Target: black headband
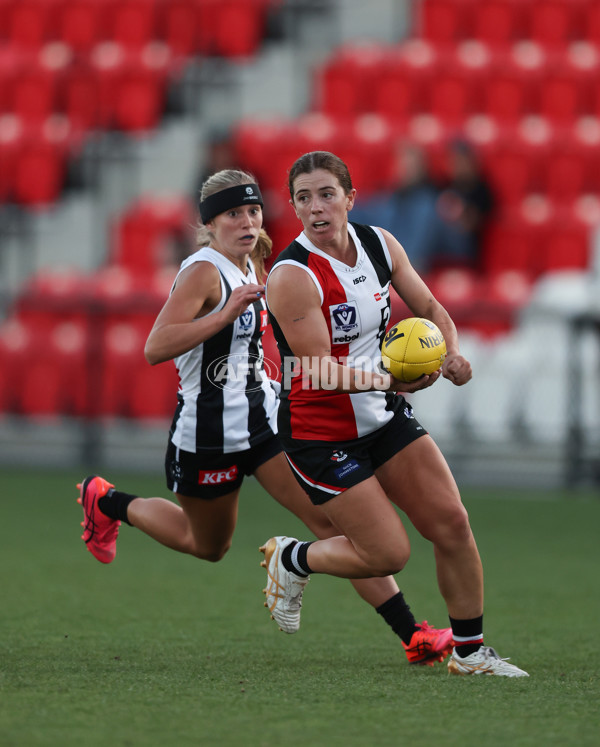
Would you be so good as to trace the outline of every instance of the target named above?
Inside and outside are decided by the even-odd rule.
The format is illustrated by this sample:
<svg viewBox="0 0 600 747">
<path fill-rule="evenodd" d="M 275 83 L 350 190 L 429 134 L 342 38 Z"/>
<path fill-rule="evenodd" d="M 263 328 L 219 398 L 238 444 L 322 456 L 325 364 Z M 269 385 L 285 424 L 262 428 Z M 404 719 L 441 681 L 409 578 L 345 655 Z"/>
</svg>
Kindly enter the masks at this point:
<svg viewBox="0 0 600 747">
<path fill-rule="evenodd" d="M 206 224 L 216 216 L 232 208 L 241 206 L 247 204 L 258 204 L 263 206 L 263 200 L 258 185 L 253 183 L 229 187 L 210 195 L 199 203 L 200 215 L 203 223 Z"/>
</svg>

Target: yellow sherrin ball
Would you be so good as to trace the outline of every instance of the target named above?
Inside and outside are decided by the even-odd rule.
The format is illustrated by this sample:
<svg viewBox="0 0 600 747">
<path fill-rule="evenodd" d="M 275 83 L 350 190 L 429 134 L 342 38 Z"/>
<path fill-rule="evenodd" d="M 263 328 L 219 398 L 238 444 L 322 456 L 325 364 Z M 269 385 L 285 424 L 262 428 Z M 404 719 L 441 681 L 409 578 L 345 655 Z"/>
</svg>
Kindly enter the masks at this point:
<svg viewBox="0 0 600 747">
<path fill-rule="evenodd" d="M 400 381 L 411 382 L 423 375 L 432 373 L 440 368 L 446 356 L 446 345 L 443 335 L 435 324 L 425 318 L 407 318 L 392 326 L 386 334 L 382 346 L 382 362 L 385 369 Z"/>
</svg>

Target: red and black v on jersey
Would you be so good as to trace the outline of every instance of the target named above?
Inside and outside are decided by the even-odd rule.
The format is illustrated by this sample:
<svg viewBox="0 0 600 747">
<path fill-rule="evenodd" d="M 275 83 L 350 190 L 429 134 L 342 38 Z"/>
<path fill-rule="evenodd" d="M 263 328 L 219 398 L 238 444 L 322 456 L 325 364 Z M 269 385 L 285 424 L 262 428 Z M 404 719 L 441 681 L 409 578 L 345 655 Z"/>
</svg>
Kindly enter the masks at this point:
<svg viewBox="0 0 600 747">
<path fill-rule="evenodd" d="M 300 267 L 310 275 L 320 294 L 322 312 L 330 334 L 332 355 L 340 362 L 352 368 L 379 370 L 381 344 L 390 316 L 391 258 L 384 238 L 378 228 L 349 223 L 348 230 L 357 250 L 356 265 L 350 267 L 321 251 L 302 233 L 276 259 L 271 272 L 285 264 Z M 284 375 L 292 366 L 284 360 L 295 357 L 274 317 L 270 312 L 270 318 L 283 363 L 283 373 L 278 422 L 281 437 L 305 440 L 344 441 L 371 433 L 386 424 L 391 419 L 398 397 L 381 392 L 361 392 L 350 394 L 311 388 L 296 365 L 295 376 Z"/>
</svg>

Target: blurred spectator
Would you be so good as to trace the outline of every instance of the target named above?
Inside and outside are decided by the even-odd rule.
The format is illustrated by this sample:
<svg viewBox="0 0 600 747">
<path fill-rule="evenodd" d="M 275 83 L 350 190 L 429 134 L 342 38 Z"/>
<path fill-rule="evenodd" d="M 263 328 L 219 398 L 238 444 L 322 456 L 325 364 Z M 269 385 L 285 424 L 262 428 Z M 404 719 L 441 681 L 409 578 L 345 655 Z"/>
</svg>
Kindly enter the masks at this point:
<svg viewBox="0 0 600 747">
<path fill-rule="evenodd" d="M 413 267 L 420 273 L 428 270 L 441 244 L 440 232 L 441 224 L 436 209 L 438 192 L 429 175 L 427 156 L 424 150 L 410 141 L 401 141 L 397 147 L 397 185 L 393 192 L 380 192 L 368 199 L 362 201 L 359 194 L 355 205 L 349 217 L 353 221 L 377 226 L 388 230 L 398 238 L 407 253 Z"/>
<path fill-rule="evenodd" d="M 205 142 L 201 143 L 201 151 L 200 166 L 194 187 L 193 199 L 197 202 L 203 185 L 207 178 L 213 174 L 219 171 L 227 169 L 237 168 L 235 152 L 231 135 L 228 131 L 220 131 L 212 134 Z"/>
<path fill-rule="evenodd" d="M 448 149 L 448 177 L 446 182 L 441 185 L 437 203 L 437 209 L 443 225 L 443 230 L 439 233 L 440 245 L 435 249 L 434 266 L 464 266 L 478 268 L 482 240 L 494 207 L 494 197 L 488 182 L 481 171 L 477 154 L 466 142 L 457 140 L 450 143 Z"/>
</svg>

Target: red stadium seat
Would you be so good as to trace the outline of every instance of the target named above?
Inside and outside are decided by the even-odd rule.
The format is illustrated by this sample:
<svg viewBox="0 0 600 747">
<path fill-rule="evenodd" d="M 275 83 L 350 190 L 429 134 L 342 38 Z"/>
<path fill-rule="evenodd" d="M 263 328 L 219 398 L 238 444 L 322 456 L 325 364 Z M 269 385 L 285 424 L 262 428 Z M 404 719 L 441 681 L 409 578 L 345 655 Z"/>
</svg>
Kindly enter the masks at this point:
<svg viewBox="0 0 600 747">
<path fill-rule="evenodd" d="M 29 56 L 25 51 L 13 45 L 0 45 L 0 115 L 12 111 L 12 104 L 14 97 L 14 93 Z"/>
<path fill-rule="evenodd" d="M 9 41 L 21 47 L 36 50 L 40 49 L 44 43 L 56 38 L 55 23 L 60 0 L 18 0 L 8 12 L 6 37 Z"/>
<path fill-rule="evenodd" d="M 31 208 L 46 208 L 55 202 L 61 193 L 65 182 L 70 132 L 68 122 L 52 117 L 46 121 L 41 129 L 26 134 L 26 139 L 17 156 L 14 183 L 14 196 L 16 201 Z"/>
<path fill-rule="evenodd" d="M 359 45 L 341 47 L 329 62 L 318 71 L 316 83 L 317 94 L 316 108 L 330 115 L 342 118 L 352 116 L 372 110 L 372 92 L 379 75 L 384 73 L 387 67 L 387 60 L 380 46 Z"/>
<path fill-rule="evenodd" d="M 123 66 L 114 95 L 114 121 L 118 129 L 131 133 L 144 133 L 155 128 L 158 124 L 165 108 L 169 52 L 165 46 L 153 46 L 146 47 L 139 59 L 132 59 Z"/>
<path fill-rule="evenodd" d="M 531 92 L 531 87 L 517 74 L 513 71 L 498 71 L 483 84 L 481 93 L 482 101 L 482 112 L 503 123 L 515 123 L 530 110 L 532 105 Z"/>
<path fill-rule="evenodd" d="M 528 15 L 528 37 L 547 47 L 559 47 L 574 39 L 581 38 L 582 32 L 581 4 L 575 0 L 566 1 L 562 0 L 543 0 L 539 2 L 530 2 L 527 7 Z"/>
<path fill-rule="evenodd" d="M 74 132 L 85 132 L 98 128 L 102 122 L 99 103 L 99 76 L 96 69 L 90 65 L 87 59 L 78 59 L 70 67 L 66 73 L 59 94 L 59 109 L 68 117 Z M 104 122 L 108 121 L 108 115 L 104 116 Z"/>
<path fill-rule="evenodd" d="M 109 322 L 104 329 L 103 342 L 99 350 L 100 388 L 96 405 L 98 413 L 105 416 L 130 417 L 131 413 L 131 398 L 134 380 L 139 369 L 147 365 L 143 353 L 145 338 L 134 325 L 126 322 Z"/>
<path fill-rule="evenodd" d="M 18 83 L 13 88 L 12 96 L 9 105 L 9 110 L 18 116 L 27 124 L 40 124 L 52 114 L 58 110 L 58 93 L 65 69 L 69 63 L 70 54 L 67 48 L 61 45 L 47 45 L 38 59 L 33 58 L 23 65 L 18 78 Z"/>
<path fill-rule="evenodd" d="M 58 10 L 57 25 L 57 38 L 68 45 L 77 53 L 87 53 L 98 43 L 108 38 L 107 18 L 111 17 L 111 5 L 115 0 L 70 0 L 65 0 Z"/>
<path fill-rule="evenodd" d="M 90 288 L 87 276 L 76 270 L 62 271 L 43 270 L 36 273 L 27 282 L 15 302 L 15 318 L 45 339 L 49 339 L 55 330 L 61 325 L 68 325 L 79 329 L 87 324 L 87 304 Z"/>
<path fill-rule="evenodd" d="M 585 11 L 583 25 L 583 37 L 595 45 L 600 44 L 600 7 L 597 2 L 593 1 L 588 3 Z"/>
<path fill-rule="evenodd" d="M 600 166 L 599 162 L 600 144 L 600 118 L 590 116 L 584 117 L 577 121 L 571 132 L 572 141 L 572 145 L 575 150 L 580 153 L 582 158 L 588 165 L 588 189 L 593 192 L 600 194 Z"/>
<path fill-rule="evenodd" d="M 177 395 L 179 380 L 174 362 L 168 361 L 152 367 L 145 361 L 140 366 L 136 367 L 130 391 L 130 398 L 127 409 L 130 416 L 139 419 L 157 419 L 172 418 L 177 402 Z"/>
<path fill-rule="evenodd" d="M 157 0 L 118 0 L 118 2 L 110 3 L 103 10 L 106 15 L 107 38 L 121 45 L 126 49 L 138 50 L 158 38 L 157 13 Z"/>
<path fill-rule="evenodd" d="M 291 122 L 273 119 L 268 121 L 257 121 L 247 120 L 243 121 L 236 127 L 233 138 L 236 158 L 243 167 L 253 173 L 265 189 L 282 190 L 286 180 L 285 176 L 286 170 L 298 155 L 298 142 L 297 129 Z M 291 154 L 296 153 L 293 159 L 288 160 L 287 153 Z M 331 121 L 326 117 L 320 117 L 319 121 Z M 269 157 L 265 159 L 267 152 Z"/>
<path fill-rule="evenodd" d="M 524 29 L 523 4 L 517 0 L 486 0 L 486 2 L 475 2 L 471 7 L 473 30 L 473 38 L 478 39 L 496 45 L 509 45 L 525 36 Z"/>
<path fill-rule="evenodd" d="M 468 77 L 452 71 L 446 74 L 441 73 L 432 80 L 429 87 L 429 98 L 426 111 L 443 122 L 448 126 L 455 127 L 462 125 L 466 118 L 475 111 L 473 94 Z"/>
<path fill-rule="evenodd" d="M 463 39 L 472 38 L 471 21 L 471 9 L 473 4 L 467 0 L 428 0 L 418 4 L 418 12 L 415 33 L 437 44 L 448 44 Z"/>
<path fill-rule="evenodd" d="M 589 175 L 590 165 L 583 152 L 571 146 L 564 149 L 560 149 L 542 163 L 543 173 L 543 181 L 546 193 L 552 201 L 571 201 L 588 190 L 593 182 Z"/>
<path fill-rule="evenodd" d="M 2 384 L 2 390 L 0 394 L 0 412 L 20 413 L 21 393 L 21 385 L 23 373 L 30 359 L 35 356 L 35 344 L 30 330 L 27 325 L 13 317 L 0 324 L 0 364 Z"/>
<path fill-rule="evenodd" d="M 538 110 L 541 115 L 556 124 L 571 125 L 581 116 L 592 111 L 591 103 L 582 84 L 576 75 L 558 74 L 548 75 L 542 80 L 538 93 Z"/>
<path fill-rule="evenodd" d="M 120 267 L 137 274 L 154 275 L 157 269 L 176 263 L 177 259 L 169 255 L 169 241 L 183 233 L 191 221 L 189 205 L 181 198 L 163 199 L 142 199 L 132 205 L 119 218 L 113 230 L 113 244 L 111 252 L 111 261 Z"/>
<path fill-rule="evenodd" d="M 120 129 L 127 132 L 143 134 L 156 127 L 164 110 L 169 59 L 168 49 L 163 44 L 149 45 L 139 52 L 127 52 L 121 45 L 110 42 L 96 46 L 91 57 L 92 68 L 96 78 L 98 124 L 105 129 Z"/>
<path fill-rule="evenodd" d="M 118 44 L 111 42 L 103 42 L 95 47 L 91 52 L 89 60 L 93 74 L 96 80 L 94 93 L 96 98 L 97 123 L 100 129 L 111 129 L 116 128 L 115 113 L 115 101 L 122 73 L 127 57 L 123 48 Z"/>
<path fill-rule="evenodd" d="M 511 145 L 499 144 L 498 147 L 486 150 L 483 155 L 483 166 L 493 188 L 501 204 L 510 205 L 516 205 L 529 193 L 535 190 L 539 184 L 540 175 L 536 161 L 530 158 L 526 149 Z"/>
<path fill-rule="evenodd" d="M 522 272 L 535 274 L 533 267 L 536 262 L 536 251 L 543 251 L 543 246 L 540 246 L 539 236 L 540 232 L 530 224 L 525 222 L 515 214 L 511 213 L 511 215 L 495 221 L 489 226 L 483 248 L 483 259 L 482 264 L 485 276 L 510 270 L 517 270 Z"/>
<path fill-rule="evenodd" d="M 210 31 L 215 43 L 213 53 L 227 57 L 246 57 L 255 54 L 265 33 L 266 15 L 266 5 L 265 0 L 204 0 L 205 3 L 213 3 L 213 24 Z"/>
<path fill-rule="evenodd" d="M 427 105 L 429 85 L 437 70 L 439 54 L 433 45 L 423 40 L 409 40 L 395 51 L 388 53 L 385 62 L 372 81 L 373 110 L 381 115 L 398 122 L 404 122 L 412 116 L 425 111 Z"/>
<path fill-rule="evenodd" d="M 60 322 L 45 331 L 30 319 L 24 328 L 24 334 L 17 352 L 20 359 L 18 380 L 14 381 L 15 393 L 14 409 L 21 414 L 36 416 L 80 415 L 84 413 L 87 394 L 85 387 L 86 377 L 86 325 L 82 322 Z"/>
<path fill-rule="evenodd" d="M 393 186 L 395 178 L 394 142 L 393 133 L 386 120 L 376 114 L 366 114 L 356 119 L 351 130 L 346 138 L 341 138 L 337 146 L 340 150 L 340 155 L 348 164 L 355 188 L 359 189 L 362 195 Z"/>
<path fill-rule="evenodd" d="M 539 256 L 539 272 L 545 272 L 568 269 L 586 269 L 589 263 L 590 251 L 590 233 L 588 227 L 578 222 L 561 219 L 554 222 L 545 241 L 544 250 Z"/>
<path fill-rule="evenodd" d="M 14 201 L 15 182 L 17 170 L 17 164 L 23 144 L 23 129 L 19 118 L 12 115 L 5 115 L 0 117 L 0 202 L 10 202 Z"/>
<path fill-rule="evenodd" d="M 202 9 L 197 0 L 170 0 L 161 4 L 159 8 L 159 38 L 165 42 L 175 57 L 186 57 L 205 51 L 201 45 L 201 37 L 205 19 L 202 15 Z"/>
</svg>

